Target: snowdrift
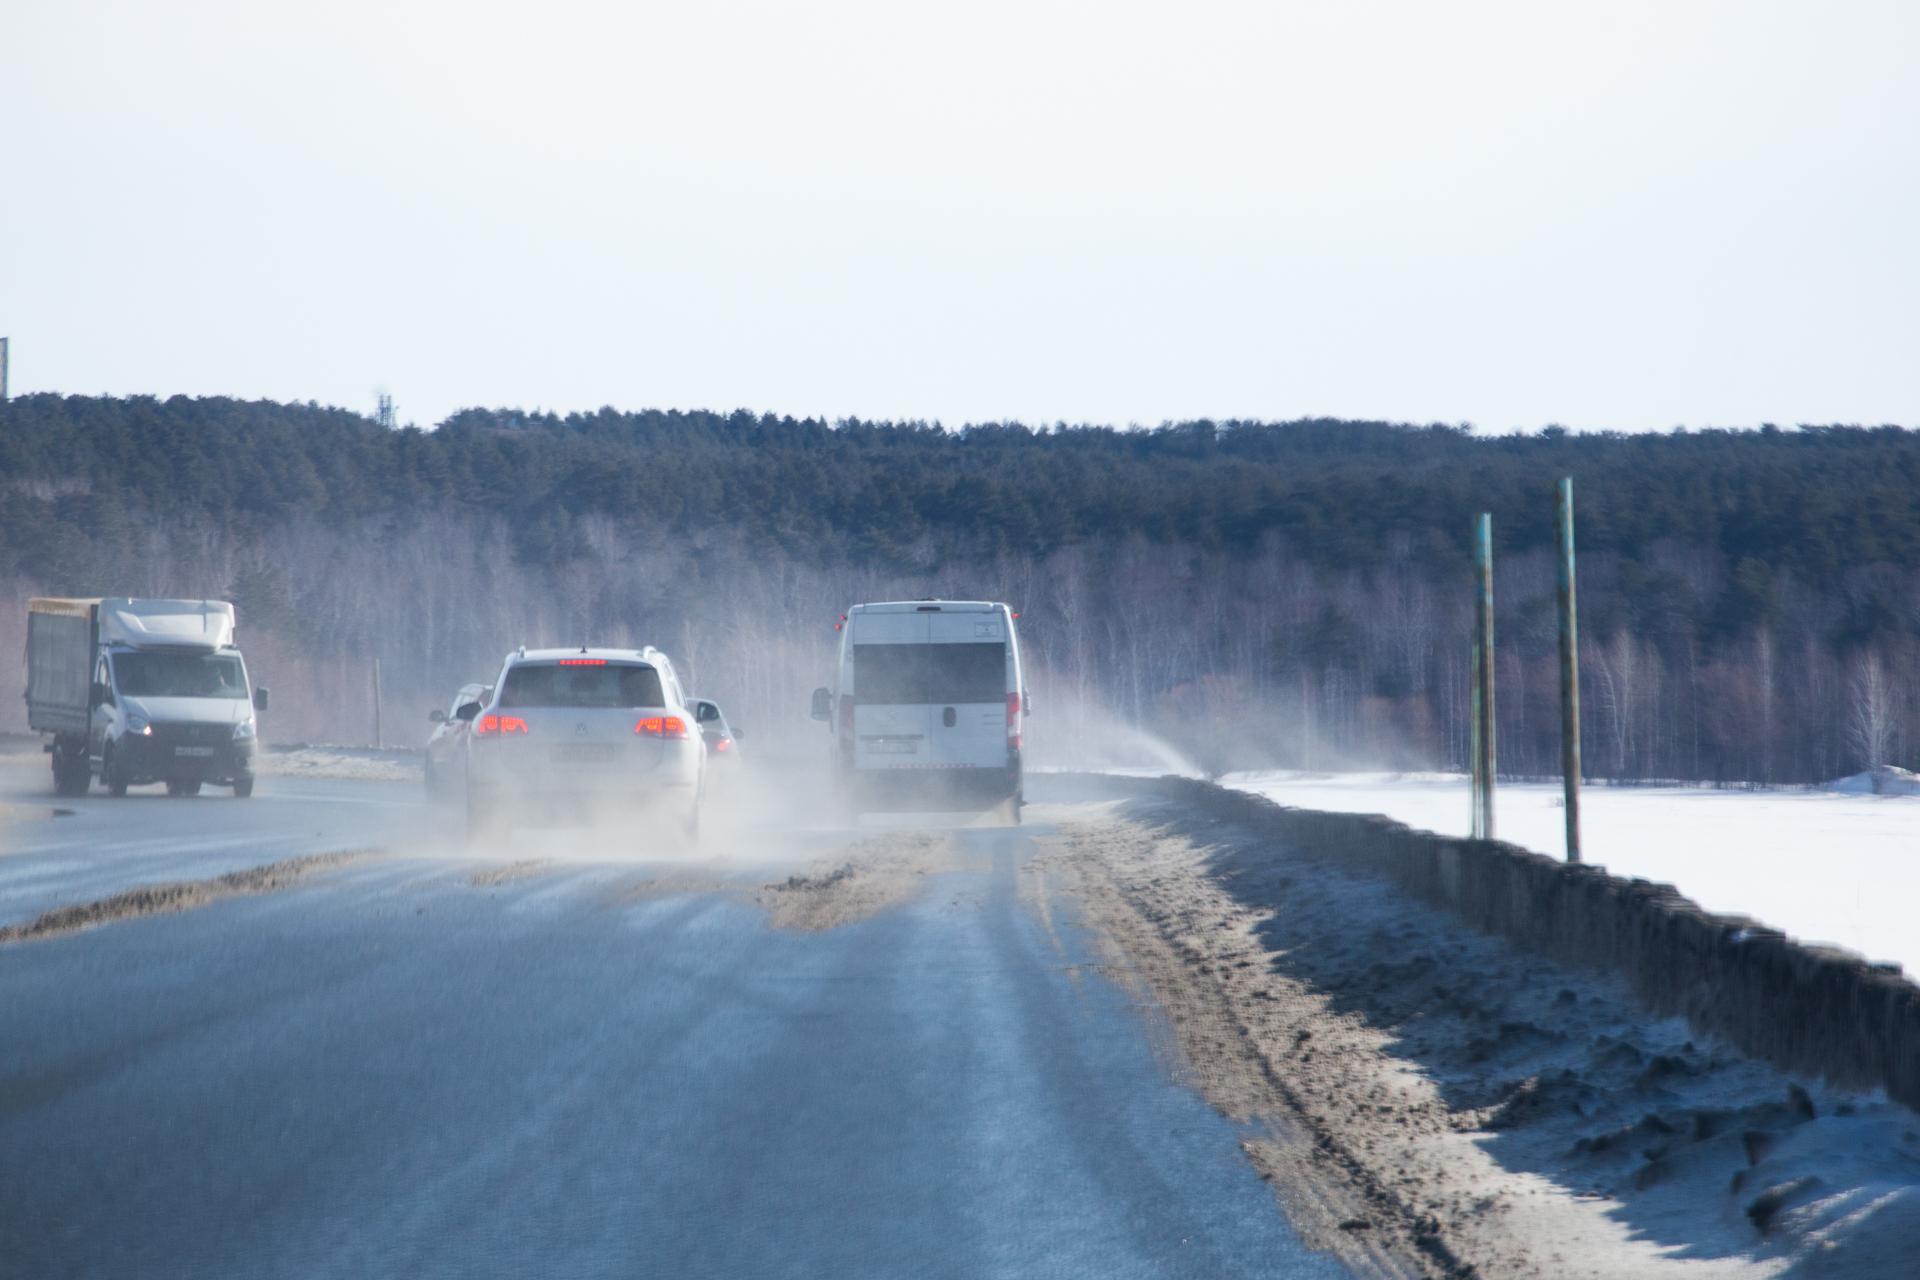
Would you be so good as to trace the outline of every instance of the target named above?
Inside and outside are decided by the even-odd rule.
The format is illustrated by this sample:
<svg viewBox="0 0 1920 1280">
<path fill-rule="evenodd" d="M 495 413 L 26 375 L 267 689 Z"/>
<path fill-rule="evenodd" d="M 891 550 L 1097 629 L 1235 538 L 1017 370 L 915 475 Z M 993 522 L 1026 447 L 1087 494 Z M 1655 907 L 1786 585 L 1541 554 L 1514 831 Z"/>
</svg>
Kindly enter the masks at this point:
<svg viewBox="0 0 1920 1280">
<path fill-rule="evenodd" d="M 1803 943 L 1750 918 L 1710 914 L 1669 885 L 1611 875 L 1595 866 L 1574 865 L 1508 844 L 1450 837 L 1413 829 L 1383 817 L 1286 808 L 1259 796 L 1191 779 L 1168 777 L 1148 782 L 1108 779 L 1110 790 L 1149 789 L 1284 842 L 1306 856 L 1380 876 L 1479 929 L 1564 961 L 1622 975 L 1647 1005 L 1787 1071 L 1814 1075 L 1846 1088 L 1883 1089 L 1890 1098 L 1920 1111 L 1920 987 L 1905 979 L 1896 966 L 1874 964 L 1849 951 Z"/>
</svg>

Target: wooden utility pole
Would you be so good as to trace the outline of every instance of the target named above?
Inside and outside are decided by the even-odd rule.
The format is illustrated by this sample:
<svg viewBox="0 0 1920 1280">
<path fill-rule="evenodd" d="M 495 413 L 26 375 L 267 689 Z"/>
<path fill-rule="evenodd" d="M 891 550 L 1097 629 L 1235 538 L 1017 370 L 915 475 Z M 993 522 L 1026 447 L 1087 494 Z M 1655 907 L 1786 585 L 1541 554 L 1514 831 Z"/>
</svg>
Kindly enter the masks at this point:
<svg viewBox="0 0 1920 1280">
<path fill-rule="evenodd" d="M 1476 839 L 1495 839 L 1494 798 L 1497 755 L 1496 744 L 1495 659 L 1491 515 L 1482 512 L 1475 521 L 1476 621 L 1473 700 L 1475 800 L 1472 833 Z"/>
<path fill-rule="evenodd" d="M 1581 757 L 1577 615 L 1572 478 L 1567 476 L 1559 481 L 1557 502 L 1559 635 L 1566 858 L 1572 864 L 1582 861 L 1579 812 L 1580 805 Z"/>
</svg>

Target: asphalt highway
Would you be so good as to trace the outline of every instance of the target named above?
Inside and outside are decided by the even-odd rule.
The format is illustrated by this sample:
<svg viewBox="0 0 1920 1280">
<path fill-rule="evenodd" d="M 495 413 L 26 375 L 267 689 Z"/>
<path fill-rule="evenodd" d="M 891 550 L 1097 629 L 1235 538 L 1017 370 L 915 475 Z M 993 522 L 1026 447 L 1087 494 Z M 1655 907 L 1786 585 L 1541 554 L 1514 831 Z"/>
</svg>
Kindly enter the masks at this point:
<svg viewBox="0 0 1920 1280">
<path fill-rule="evenodd" d="M 1045 826 L 955 831 L 957 858 L 899 901 L 821 931 L 778 927 L 749 888 L 778 877 L 777 859 L 720 857 L 674 876 L 617 859 L 516 866 L 461 856 L 444 812 L 397 783 L 266 780 L 253 801 L 90 798 L 54 803 L 35 771 L 1 768 L 0 925 L 142 884 L 205 877 L 313 852 L 379 851 L 283 888 L 0 946 L 0 1275 L 21 1277 L 392 1276 L 962 1277 L 1336 1276 L 1340 1268 L 1302 1245 L 1238 1147 L 1239 1133 L 1169 1071 L 1159 1015 L 1110 979 L 1068 896 L 1037 894 L 1023 868 Z M 801 843 L 808 860 L 853 837 L 817 832 Z"/>
<path fill-rule="evenodd" d="M 0 927 L 20 923 L 54 907 L 93 900 L 142 885 L 207 878 L 292 857 L 371 848 L 441 849 L 458 835 L 458 823 L 448 811 L 422 804 L 413 787 L 318 778 L 262 778 L 252 799 L 236 800 L 227 788 L 207 787 L 199 797 L 170 797 L 158 786 L 139 787 L 116 800 L 96 784 L 84 798 L 55 797 L 43 756 L 0 756 Z"/>
</svg>

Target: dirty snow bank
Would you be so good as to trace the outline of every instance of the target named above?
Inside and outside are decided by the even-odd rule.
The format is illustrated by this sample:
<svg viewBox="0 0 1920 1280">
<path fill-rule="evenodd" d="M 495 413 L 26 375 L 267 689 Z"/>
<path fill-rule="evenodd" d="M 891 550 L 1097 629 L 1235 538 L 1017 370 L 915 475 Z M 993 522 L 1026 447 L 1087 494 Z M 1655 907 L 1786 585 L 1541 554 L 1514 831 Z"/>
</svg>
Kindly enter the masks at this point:
<svg viewBox="0 0 1920 1280">
<path fill-rule="evenodd" d="M 422 775 L 422 758 L 418 751 L 298 744 L 286 746 L 268 746 L 258 758 L 258 772 L 270 776 L 297 776 L 374 781 L 419 782 Z"/>
<path fill-rule="evenodd" d="M 1587 787 L 1581 792 L 1585 860 L 1620 876 L 1670 883 L 1710 912 L 1748 916 L 1806 941 L 1833 944 L 1920 975 L 1920 934 L 1910 905 L 1920 896 L 1920 800 L 1911 797 L 1814 791 L 1742 791 L 1687 787 Z M 1227 775 L 1221 785 L 1265 796 L 1282 805 L 1337 812 L 1378 813 L 1415 828 L 1456 836 L 1469 834 L 1469 788 L 1463 775 L 1309 774 L 1264 772 Z M 1496 793 L 1496 831 L 1502 840 L 1557 857 L 1564 853 L 1564 812 L 1558 783 L 1502 783 Z"/>
<path fill-rule="evenodd" d="M 1623 980 L 1570 970 L 1478 932 L 1375 879 L 1342 875 L 1237 827 L 1164 801 L 1125 805 L 1126 820 L 1069 829 L 1054 858 L 1086 883 L 1089 907 L 1172 1018 L 1198 1084 L 1223 1112 L 1267 1130 L 1248 1139 L 1248 1152 L 1294 1214 L 1306 1197 L 1306 1234 L 1364 1236 L 1381 1249 L 1429 1274 L 1561 1277 L 1882 1276 L 1901 1274 L 1920 1246 L 1920 1132 L 1912 1112 L 1883 1100 L 1805 1084 L 1641 1009 Z M 1315 1183 L 1347 1184 L 1364 1207 L 1331 1223 L 1314 1220 Z"/>
</svg>

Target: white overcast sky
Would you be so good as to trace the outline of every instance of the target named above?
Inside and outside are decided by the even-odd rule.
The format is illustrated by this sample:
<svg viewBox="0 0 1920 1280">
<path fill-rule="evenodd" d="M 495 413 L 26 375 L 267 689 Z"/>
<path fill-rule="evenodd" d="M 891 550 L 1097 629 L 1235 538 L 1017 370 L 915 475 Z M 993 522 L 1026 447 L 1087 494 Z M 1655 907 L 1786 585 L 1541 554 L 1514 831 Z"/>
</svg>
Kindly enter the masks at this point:
<svg viewBox="0 0 1920 1280">
<path fill-rule="evenodd" d="M 1187 417 L 1326 415 L 1596 429 L 1810 422 L 1920 422 L 1920 2 L 1206 3 L 525 3 L 0 0 L 0 332 L 14 338 L 14 389 L 317 399 L 369 412 L 380 388 L 422 426 L 462 406 L 766 409 L 800 415 L 1148 423 Z"/>
</svg>

